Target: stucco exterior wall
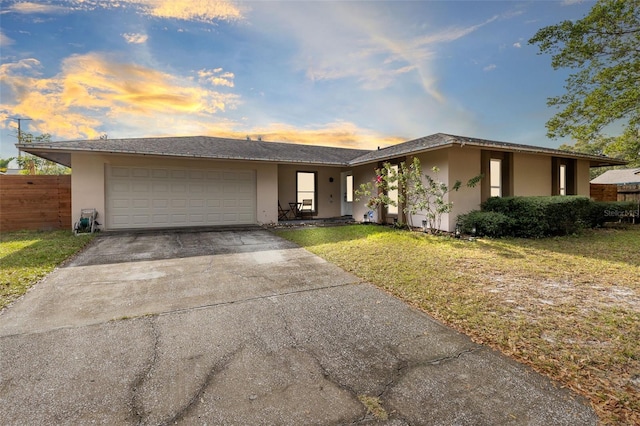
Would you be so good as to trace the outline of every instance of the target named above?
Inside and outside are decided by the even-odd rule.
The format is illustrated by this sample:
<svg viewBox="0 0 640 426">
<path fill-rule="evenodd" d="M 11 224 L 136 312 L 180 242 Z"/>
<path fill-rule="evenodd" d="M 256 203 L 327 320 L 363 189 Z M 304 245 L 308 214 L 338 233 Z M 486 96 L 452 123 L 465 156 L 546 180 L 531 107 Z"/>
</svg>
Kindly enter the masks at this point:
<svg viewBox="0 0 640 426">
<path fill-rule="evenodd" d="M 449 185 L 450 167 L 450 160 L 451 148 L 449 148 L 420 154 L 416 156 L 420 161 L 422 173 L 442 182 Z M 425 218 L 425 214 L 420 214 L 421 213 L 413 216 L 410 222 L 408 218 L 407 221 L 417 227 L 421 226 L 422 222 Z M 455 222 L 455 220 L 451 221 L 448 214 L 442 215 L 440 229 L 445 230 L 449 230 L 449 226 L 450 222 Z M 433 167 L 436 167 L 440 170 L 437 173 L 433 172 Z M 449 194 L 445 198 L 445 202 L 449 200 Z M 408 161 L 414 161 L 411 157 Z"/>
<path fill-rule="evenodd" d="M 444 227 L 444 219 L 442 228 L 452 233 L 455 229 L 456 220 L 458 216 L 480 208 L 481 200 L 481 184 L 479 183 L 474 187 L 470 188 L 466 186 L 467 182 L 471 179 L 481 174 L 481 150 L 476 148 L 468 147 L 450 147 L 449 160 L 449 181 L 451 186 L 458 180 L 463 183 L 459 190 L 450 193 L 449 200 L 454 203 L 452 211 L 448 216 L 447 227 Z"/>
<path fill-rule="evenodd" d="M 577 160 L 576 165 L 576 195 L 578 195 L 590 197 L 590 162 L 587 160 Z"/>
<path fill-rule="evenodd" d="M 232 161 L 223 161 L 192 159 L 182 159 L 142 156 L 73 153 L 72 158 L 72 224 L 79 219 L 81 208 L 95 208 L 98 212 L 98 222 L 104 225 L 105 211 L 105 169 L 107 165 L 115 166 L 168 167 L 202 169 L 250 169 L 256 171 L 256 220 L 258 224 L 276 223 L 278 216 L 277 204 L 278 190 L 278 170 L 276 164 Z"/>
<path fill-rule="evenodd" d="M 298 165 L 279 165 L 277 174 L 278 180 L 277 196 L 273 199 L 279 200 L 283 208 L 289 208 L 289 202 L 296 202 L 296 174 L 298 171 L 307 172 L 317 172 L 317 216 L 314 218 L 329 218 L 341 216 L 341 188 L 340 184 L 341 172 L 347 170 L 339 167 L 325 167 Z"/>
<path fill-rule="evenodd" d="M 552 160 L 549 156 L 529 154 L 513 153 L 513 194 L 516 196 L 547 196 L 552 195 Z"/>
<path fill-rule="evenodd" d="M 107 161 L 107 157 L 100 155 L 90 155 L 82 153 L 73 153 L 71 157 L 71 165 L 72 169 L 71 180 L 71 227 L 80 219 L 81 209 L 95 208 L 98 213 L 97 221 L 102 224 L 101 229 L 104 229 L 105 215 L 105 177 L 104 168 Z"/>
<path fill-rule="evenodd" d="M 368 182 L 372 182 L 374 178 L 376 165 L 375 164 L 371 164 L 353 168 L 353 179 L 354 191 L 360 188 L 361 185 Z M 363 197 L 356 201 L 357 195 L 354 194 L 353 211 L 353 219 L 359 222 L 362 222 L 366 213 L 368 213 L 368 209 L 364 206 L 367 201 L 367 197 Z M 376 211 L 374 214 L 374 223 L 380 216 L 380 212 Z"/>
</svg>

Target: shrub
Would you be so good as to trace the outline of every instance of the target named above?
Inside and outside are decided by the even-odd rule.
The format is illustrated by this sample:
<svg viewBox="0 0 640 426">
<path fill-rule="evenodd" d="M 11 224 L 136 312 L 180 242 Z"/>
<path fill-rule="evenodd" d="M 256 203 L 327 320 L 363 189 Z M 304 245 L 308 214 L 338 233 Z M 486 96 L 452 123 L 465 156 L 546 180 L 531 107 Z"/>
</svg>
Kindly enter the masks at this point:
<svg viewBox="0 0 640 426">
<path fill-rule="evenodd" d="M 515 221 L 503 213 L 487 211 L 474 210 L 466 214 L 458 216 L 458 223 L 461 228 L 461 232 L 467 234 L 471 234 L 474 227 L 476 228 L 476 235 L 481 236 L 487 236 L 497 238 L 511 235 L 512 229 L 514 225 Z"/>
<path fill-rule="evenodd" d="M 591 227 L 597 227 L 602 226 L 607 222 L 613 222 L 623 219 L 636 217 L 636 222 L 638 219 L 638 203 L 631 201 L 625 201 L 623 202 L 592 202 L 584 217 L 584 221 Z"/>
<path fill-rule="evenodd" d="M 576 196 L 538 196 L 536 197 L 517 197 L 491 198 L 481 205 L 483 211 L 490 211 L 503 214 L 509 217 L 514 221 L 511 234 L 516 237 L 533 238 L 540 238 L 552 235 L 563 235 L 575 233 L 584 227 L 587 223 L 586 217 L 590 209 L 591 202 L 588 197 Z"/>
</svg>

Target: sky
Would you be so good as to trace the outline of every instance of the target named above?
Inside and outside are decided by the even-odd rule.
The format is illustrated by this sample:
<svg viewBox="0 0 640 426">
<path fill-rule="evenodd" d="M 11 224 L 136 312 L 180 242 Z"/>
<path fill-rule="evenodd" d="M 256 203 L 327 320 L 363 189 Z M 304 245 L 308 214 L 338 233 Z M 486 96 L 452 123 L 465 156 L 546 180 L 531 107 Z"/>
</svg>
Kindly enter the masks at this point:
<svg viewBox="0 0 640 426">
<path fill-rule="evenodd" d="M 568 70 L 552 70 L 550 55 L 540 55 L 536 46 L 527 43 L 538 29 L 567 20 L 577 20 L 589 13 L 594 1 L 235 1 L 179 0 L 94 0 L 28 1 L 0 0 L 0 159 L 17 155 L 17 118 L 23 118 L 21 130 L 36 135 L 47 133 L 55 140 L 201 135 L 374 149 L 439 132 L 554 148 L 568 141 L 547 139 L 545 123 L 557 111 L 547 106 L 546 99 L 563 93 Z"/>
</svg>

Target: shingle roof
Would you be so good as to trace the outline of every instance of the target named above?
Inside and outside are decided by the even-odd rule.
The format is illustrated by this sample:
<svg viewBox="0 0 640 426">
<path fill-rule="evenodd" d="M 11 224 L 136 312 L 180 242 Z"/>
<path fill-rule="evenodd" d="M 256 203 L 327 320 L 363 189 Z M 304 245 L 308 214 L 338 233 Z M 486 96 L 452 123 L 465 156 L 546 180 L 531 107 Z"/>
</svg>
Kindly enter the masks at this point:
<svg viewBox="0 0 640 426">
<path fill-rule="evenodd" d="M 592 180 L 591 179 L 591 183 L 598 184 L 631 184 L 640 183 L 640 168 L 634 168 L 630 169 L 625 169 L 609 170 L 597 177 Z"/>
<path fill-rule="evenodd" d="M 232 139 L 202 136 L 91 140 L 83 140 L 22 144 L 17 145 L 21 150 L 70 166 L 70 152 L 98 152 L 232 160 L 263 161 L 282 163 L 345 166 L 354 166 L 388 160 L 457 144 L 462 147 L 466 145 L 489 149 L 555 155 L 572 158 L 590 159 L 592 166 L 601 165 L 620 165 L 626 162 L 603 156 L 589 155 L 554 149 L 439 133 L 376 150 L 365 150 L 309 145 Z"/>
<path fill-rule="evenodd" d="M 172 137 L 67 141 L 26 144 L 17 145 L 21 150 L 58 161 L 62 159 L 56 152 L 97 152 L 154 155 L 182 157 L 258 161 L 269 161 L 283 163 L 298 163 L 332 165 L 346 165 L 349 159 L 365 154 L 368 150 L 351 149 L 322 146 L 243 140 L 221 138 L 202 136 Z"/>
<path fill-rule="evenodd" d="M 565 157 L 582 158 L 591 160 L 592 162 L 603 163 L 602 165 L 612 165 L 627 164 L 623 161 L 614 159 L 604 156 L 590 155 L 562 150 L 535 146 L 460 136 L 441 133 L 431 135 L 367 153 L 350 161 L 350 165 L 357 165 L 367 163 L 387 160 L 453 145 L 465 146 L 466 145 L 498 150 L 555 155 Z"/>
</svg>

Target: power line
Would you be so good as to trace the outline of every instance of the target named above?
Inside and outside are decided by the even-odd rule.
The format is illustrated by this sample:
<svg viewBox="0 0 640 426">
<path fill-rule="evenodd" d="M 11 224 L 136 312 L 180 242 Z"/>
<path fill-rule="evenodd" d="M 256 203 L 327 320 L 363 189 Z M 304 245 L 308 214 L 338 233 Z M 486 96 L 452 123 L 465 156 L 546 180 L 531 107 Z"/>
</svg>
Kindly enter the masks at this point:
<svg viewBox="0 0 640 426">
<path fill-rule="evenodd" d="M 21 144 L 22 142 L 21 122 L 24 121 L 29 121 L 33 120 L 29 118 L 13 117 L 9 117 L 9 119 L 17 121 L 18 125 L 18 143 Z M 18 149 L 18 155 L 20 158 L 21 154 L 21 151 L 22 150 Z"/>
</svg>

